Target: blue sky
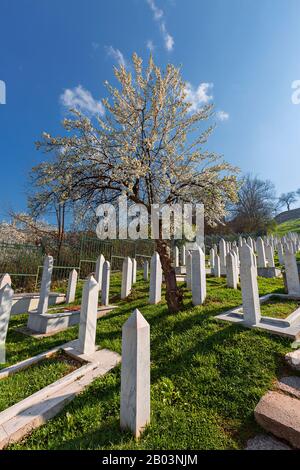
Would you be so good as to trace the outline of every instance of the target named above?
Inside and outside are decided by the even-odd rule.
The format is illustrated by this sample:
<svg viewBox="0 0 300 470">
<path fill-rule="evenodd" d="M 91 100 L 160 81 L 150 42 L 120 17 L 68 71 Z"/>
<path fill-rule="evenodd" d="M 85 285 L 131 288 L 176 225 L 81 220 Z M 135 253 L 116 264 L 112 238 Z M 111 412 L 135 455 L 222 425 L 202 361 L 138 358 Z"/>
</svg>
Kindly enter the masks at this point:
<svg viewBox="0 0 300 470">
<path fill-rule="evenodd" d="M 243 172 L 251 172 L 274 182 L 278 193 L 300 188 L 300 106 L 292 103 L 292 82 L 300 79 L 300 0 L 73 0 L 0 0 L 0 79 L 6 83 L 6 105 L 0 105 L 0 220 L 8 209 L 26 210 L 27 177 L 30 168 L 46 157 L 35 149 L 34 143 L 44 130 L 54 134 L 61 133 L 60 122 L 66 113 L 66 106 L 74 101 L 88 108 L 90 112 L 101 111 L 100 99 L 105 96 L 104 80 L 113 81 L 113 65 L 121 61 L 128 62 L 134 50 L 146 60 L 152 47 L 155 60 L 163 67 L 169 61 L 181 66 L 184 78 L 189 84 L 190 95 L 196 107 L 206 101 L 214 101 L 217 114 L 217 128 L 207 147 L 222 154 L 226 160 L 240 167 Z"/>
</svg>

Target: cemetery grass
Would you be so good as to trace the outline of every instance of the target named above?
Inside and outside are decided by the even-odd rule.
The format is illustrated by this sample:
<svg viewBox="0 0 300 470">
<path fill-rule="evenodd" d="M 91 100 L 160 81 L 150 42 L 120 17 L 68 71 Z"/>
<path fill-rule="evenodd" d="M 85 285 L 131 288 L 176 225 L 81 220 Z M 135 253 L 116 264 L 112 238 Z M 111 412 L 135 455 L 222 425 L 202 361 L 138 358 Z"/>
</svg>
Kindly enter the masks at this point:
<svg viewBox="0 0 300 470">
<path fill-rule="evenodd" d="M 273 386 L 277 378 L 285 374 L 284 354 L 290 350 L 290 340 L 215 320 L 213 316 L 241 304 L 241 292 L 226 288 L 226 280 L 207 277 L 207 298 L 205 305 L 194 308 L 191 302 L 191 294 L 186 292 L 183 311 L 176 314 L 168 314 L 165 302 L 155 306 L 147 304 L 149 284 L 143 281 L 139 272 L 138 280 L 128 301 L 119 301 L 120 275 L 113 276 L 111 284 L 112 303 L 118 303 L 118 308 L 98 321 L 97 332 L 97 345 L 121 353 L 121 327 L 134 309 L 138 308 L 151 325 L 151 425 L 145 431 L 141 439 L 137 441 L 127 432 L 121 432 L 119 427 L 120 391 L 120 366 L 104 377 L 97 379 L 56 417 L 34 432 L 20 443 L 12 445 L 9 449 L 164 449 L 243 449 L 247 440 L 261 431 L 254 420 L 253 411 L 261 396 Z M 8 338 L 8 361 L 14 363 L 75 338 L 79 335 L 77 326 L 55 336 L 37 340 L 22 335 L 13 331 L 15 327 L 25 323 L 27 317 L 12 318 Z M 283 281 L 279 279 L 261 279 L 259 283 L 261 295 L 273 292 L 283 292 Z M 79 288 L 78 300 L 81 293 Z"/>
<path fill-rule="evenodd" d="M 55 381 L 60 379 L 80 366 L 80 363 L 63 354 L 58 353 L 58 354 L 46 359 L 35 365 L 12 376 L 0 380 L 0 412 L 13 405 L 54 382 Z"/>
<path fill-rule="evenodd" d="M 294 300 L 283 300 L 275 297 L 270 299 L 266 302 L 261 305 L 261 312 L 262 316 L 284 319 L 300 307 L 300 303 Z"/>
</svg>

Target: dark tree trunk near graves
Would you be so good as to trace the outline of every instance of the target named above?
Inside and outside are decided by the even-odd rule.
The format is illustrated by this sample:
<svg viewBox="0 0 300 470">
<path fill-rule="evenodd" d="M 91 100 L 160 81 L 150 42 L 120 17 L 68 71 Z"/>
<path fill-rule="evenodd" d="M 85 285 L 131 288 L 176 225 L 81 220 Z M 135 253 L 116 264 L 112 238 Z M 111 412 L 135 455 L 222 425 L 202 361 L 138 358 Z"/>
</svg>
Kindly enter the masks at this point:
<svg viewBox="0 0 300 470">
<path fill-rule="evenodd" d="M 183 293 L 181 289 L 177 286 L 175 268 L 172 267 L 170 253 L 170 248 L 165 240 L 157 239 L 155 242 L 156 246 L 156 250 L 159 254 L 166 285 L 166 299 L 168 307 L 170 313 L 174 313 L 178 312 L 182 308 L 183 302 Z"/>
</svg>

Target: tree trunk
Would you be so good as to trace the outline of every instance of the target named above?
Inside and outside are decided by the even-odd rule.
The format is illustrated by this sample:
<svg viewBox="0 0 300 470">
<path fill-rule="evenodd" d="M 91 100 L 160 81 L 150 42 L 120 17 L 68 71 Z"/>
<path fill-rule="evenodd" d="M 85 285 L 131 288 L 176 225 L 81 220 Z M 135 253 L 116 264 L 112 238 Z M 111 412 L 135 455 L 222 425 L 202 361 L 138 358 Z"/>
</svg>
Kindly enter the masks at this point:
<svg viewBox="0 0 300 470">
<path fill-rule="evenodd" d="M 166 299 L 168 307 L 170 313 L 174 313 L 179 311 L 182 307 L 183 295 L 182 290 L 177 286 L 175 269 L 171 266 L 170 249 L 165 241 L 160 239 L 156 239 L 155 242 L 156 246 L 156 250 L 159 254 L 166 285 Z"/>
</svg>

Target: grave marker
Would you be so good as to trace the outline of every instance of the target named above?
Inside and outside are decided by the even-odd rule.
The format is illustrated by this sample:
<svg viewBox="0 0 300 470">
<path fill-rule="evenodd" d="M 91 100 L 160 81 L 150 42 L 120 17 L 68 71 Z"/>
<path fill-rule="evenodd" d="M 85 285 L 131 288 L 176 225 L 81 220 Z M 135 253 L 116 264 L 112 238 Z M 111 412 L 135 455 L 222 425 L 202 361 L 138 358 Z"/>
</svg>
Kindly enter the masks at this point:
<svg viewBox="0 0 300 470">
<path fill-rule="evenodd" d="M 139 438 L 146 425 L 150 423 L 150 326 L 137 308 L 122 327 L 122 355 L 121 378 L 121 395 L 120 418 L 120 425 L 122 429 L 129 429 L 137 439 Z"/>
</svg>

